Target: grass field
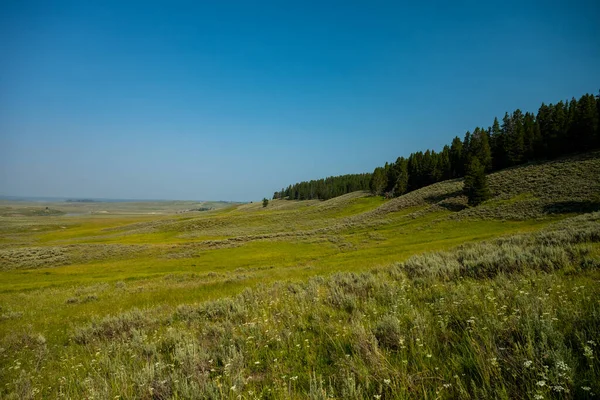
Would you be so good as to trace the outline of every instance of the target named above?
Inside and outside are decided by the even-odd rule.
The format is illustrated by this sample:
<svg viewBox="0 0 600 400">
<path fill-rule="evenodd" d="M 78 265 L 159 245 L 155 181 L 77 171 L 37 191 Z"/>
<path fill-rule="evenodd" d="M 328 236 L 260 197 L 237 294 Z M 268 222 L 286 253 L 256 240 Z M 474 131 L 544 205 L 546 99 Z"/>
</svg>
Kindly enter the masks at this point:
<svg viewBox="0 0 600 400">
<path fill-rule="evenodd" d="M 513 398 L 522 389 L 522 398 L 584 398 L 600 391 L 596 345 L 600 327 L 599 269 L 600 153 L 591 154 L 503 171 L 489 176 L 493 198 L 477 208 L 467 208 L 460 180 L 442 182 L 389 201 L 357 192 L 322 202 L 273 200 L 265 209 L 260 202 L 250 204 L 194 203 L 41 203 L 0 202 L 0 397 L 13 398 L 255 398 L 405 398 Z M 214 209 L 206 211 L 186 211 L 203 207 Z"/>
</svg>

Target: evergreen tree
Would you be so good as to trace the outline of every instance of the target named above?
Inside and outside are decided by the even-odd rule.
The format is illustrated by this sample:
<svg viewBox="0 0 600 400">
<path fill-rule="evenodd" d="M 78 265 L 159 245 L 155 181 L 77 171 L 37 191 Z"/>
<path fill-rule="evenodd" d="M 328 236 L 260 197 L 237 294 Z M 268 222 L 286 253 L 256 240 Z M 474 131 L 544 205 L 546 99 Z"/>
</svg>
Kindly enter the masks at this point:
<svg viewBox="0 0 600 400">
<path fill-rule="evenodd" d="M 451 144 L 449 157 L 450 157 L 451 174 L 451 178 L 456 178 L 464 175 L 464 168 L 462 152 L 463 150 L 463 143 L 457 135 L 453 140 Z"/>
<path fill-rule="evenodd" d="M 567 121 L 566 108 L 563 102 L 561 101 L 554 106 L 550 105 L 551 113 L 548 136 L 546 140 L 548 141 L 547 150 L 547 156 L 551 158 L 557 157 L 564 153 L 566 142 L 566 136 Z"/>
<path fill-rule="evenodd" d="M 452 173 L 450 157 L 450 147 L 447 145 L 445 145 L 441 153 L 438 154 L 438 166 L 440 174 L 439 180 L 446 180 L 452 178 Z"/>
<path fill-rule="evenodd" d="M 423 152 L 417 152 L 415 153 L 411 153 L 408 159 L 408 177 L 409 175 L 408 184 L 408 190 L 410 191 L 415 190 L 422 187 L 422 164 Z"/>
<path fill-rule="evenodd" d="M 534 115 L 528 112 L 525 114 L 524 121 L 523 129 L 524 137 L 524 161 L 533 160 L 534 158 L 536 138 L 536 124 Z"/>
<path fill-rule="evenodd" d="M 599 123 L 595 99 L 593 95 L 583 95 L 577 105 L 577 133 L 578 131 L 577 140 L 577 150 L 590 150 L 596 143 L 596 138 L 599 127 Z"/>
<path fill-rule="evenodd" d="M 471 154 L 471 134 L 468 130 L 464 137 L 463 143 L 462 154 L 462 161 L 463 167 L 466 171 L 467 166 L 470 164 Z"/>
<path fill-rule="evenodd" d="M 506 134 L 506 149 L 509 166 L 518 165 L 523 161 L 524 151 L 524 117 L 521 111 L 518 109 L 512 114 L 511 123 Z"/>
<path fill-rule="evenodd" d="M 369 186 L 372 194 L 377 195 L 382 195 L 387 185 L 387 178 L 385 168 L 381 167 L 377 167 L 374 171 L 372 175 L 371 181 Z"/>
<path fill-rule="evenodd" d="M 267 207 L 269 202 L 270 201 L 266 198 L 263 198 L 262 203 L 263 208 Z"/>
<path fill-rule="evenodd" d="M 386 182 L 387 182 L 385 190 L 384 188 L 384 193 L 389 193 L 389 194 L 393 193 L 395 185 L 396 185 L 397 177 L 397 171 L 396 167 L 394 163 L 390 164 L 386 163 L 384 167 L 386 175 Z"/>
<path fill-rule="evenodd" d="M 488 171 L 492 169 L 492 158 L 491 151 L 489 143 L 489 138 L 488 134 L 486 130 L 482 128 L 476 128 L 473 133 L 471 137 L 470 148 L 470 153 L 471 157 L 475 157 L 479 159 L 480 163 L 484 166 L 485 170 Z"/>
<path fill-rule="evenodd" d="M 468 198 L 468 205 L 475 206 L 490 198 L 490 193 L 487 181 L 487 177 L 485 174 L 485 169 L 477 157 L 473 157 L 467 169 L 464 181 L 464 193 Z"/>
<path fill-rule="evenodd" d="M 396 183 L 394 187 L 393 194 L 395 196 L 399 196 L 407 192 L 408 186 L 408 177 L 409 179 L 408 170 L 408 160 L 400 156 L 395 163 L 395 167 L 397 171 L 396 174 Z"/>
<path fill-rule="evenodd" d="M 506 156 L 504 150 L 504 135 L 497 118 L 494 118 L 493 124 L 491 128 L 490 137 L 490 143 L 492 159 L 492 165 L 494 170 L 500 169 L 504 167 L 506 163 Z M 505 121 L 508 117 L 508 114 L 505 114 Z"/>
</svg>

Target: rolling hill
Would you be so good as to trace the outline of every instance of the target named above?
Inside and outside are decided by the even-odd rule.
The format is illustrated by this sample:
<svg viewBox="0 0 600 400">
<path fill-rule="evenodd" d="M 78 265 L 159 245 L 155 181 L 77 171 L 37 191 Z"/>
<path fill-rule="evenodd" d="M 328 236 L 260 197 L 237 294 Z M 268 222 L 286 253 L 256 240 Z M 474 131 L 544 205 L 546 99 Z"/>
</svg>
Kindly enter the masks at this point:
<svg viewBox="0 0 600 400">
<path fill-rule="evenodd" d="M 439 182 L 390 200 L 358 191 L 324 201 L 272 200 L 266 208 L 259 202 L 200 212 L 141 214 L 134 209 L 104 214 L 69 215 L 59 204 L 49 204 L 55 215 L 15 212 L 16 204 L 3 203 L 0 232 L 0 396 L 4 398 L 351 398 L 582 398 L 599 393 L 600 277 L 600 152 L 592 152 L 541 163 L 532 163 L 495 172 L 488 177 L 493 197 L 477 207 L 467 207 L 460 179 Z"/>
</svg>

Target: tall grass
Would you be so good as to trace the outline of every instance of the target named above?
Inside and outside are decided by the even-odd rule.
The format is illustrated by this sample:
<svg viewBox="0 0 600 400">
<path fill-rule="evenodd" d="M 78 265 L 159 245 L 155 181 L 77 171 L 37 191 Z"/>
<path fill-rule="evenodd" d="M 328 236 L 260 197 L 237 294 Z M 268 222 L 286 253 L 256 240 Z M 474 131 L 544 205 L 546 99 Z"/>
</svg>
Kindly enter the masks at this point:
<svg viewBox="0 0 600 400">
<path fill-rule="evenodd" d="M 175 310 L 164 308 L 136 309 L 102 318 L 73 328 L 67 340 L 59 346 L 49 347 L 44 337 L 34 333 L 16 333 L 2 340 L 0 352 L 1 396 L 5 398 L 139 398 L 143 399 L 196 398 L 252 399 L 256 398 L 369 399 L 400 398 L 493 399 L 591 398 L 600 394 L 600 305 L 599 212 L 571 219 L 542 232 L 462 246 L 452 251 L 424 254 L 395 265 L 360 274 L 340 273 L 325 277 L 314 277 L 305 282 L 283 282 L 246 289 L 237 296 L 196 304 L 182 304 Z"/>
</svg>

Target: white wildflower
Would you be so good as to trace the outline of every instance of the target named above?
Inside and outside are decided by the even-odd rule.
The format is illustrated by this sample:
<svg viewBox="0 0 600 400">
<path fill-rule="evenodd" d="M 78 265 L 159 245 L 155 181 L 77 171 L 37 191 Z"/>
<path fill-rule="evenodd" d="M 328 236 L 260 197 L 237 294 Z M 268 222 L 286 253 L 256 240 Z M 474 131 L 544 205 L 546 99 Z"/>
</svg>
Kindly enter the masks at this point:
<svg viewBox="0 0 600 400">
<path fill-rule="evenodd" d="M 556 363 L 556 367 L 560 370 L 563 371 L 569 371 L 570 369 L 568 365 L 563 361 L 559 361 Z"/>
<path fill-rule="evenodd" d="M 590 360 L 594 358 L 593 353 L 593 352 L 592 348 L 588 346 L 584 346 L 584 356 Z"/>
</svg>

